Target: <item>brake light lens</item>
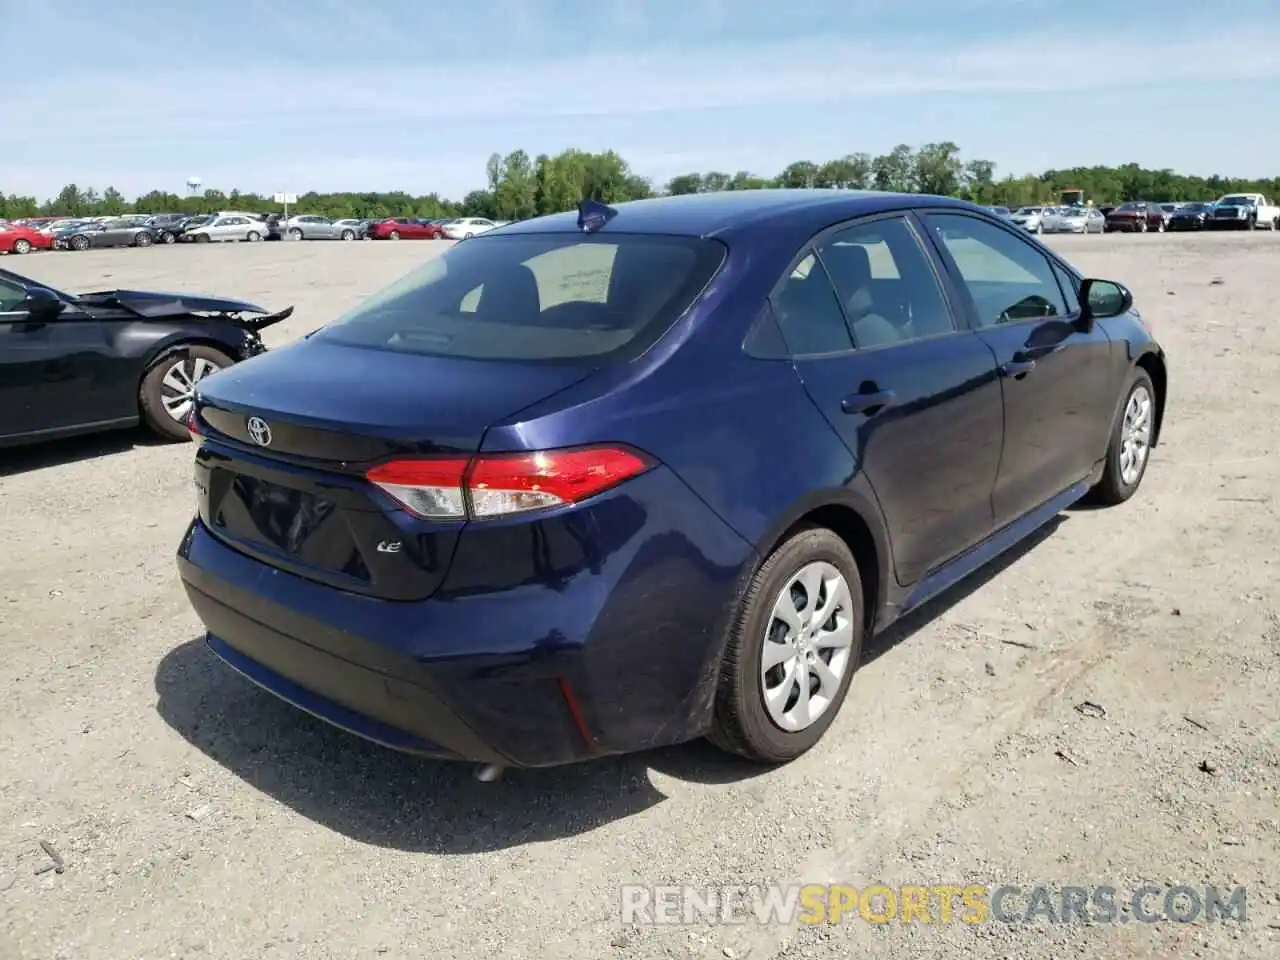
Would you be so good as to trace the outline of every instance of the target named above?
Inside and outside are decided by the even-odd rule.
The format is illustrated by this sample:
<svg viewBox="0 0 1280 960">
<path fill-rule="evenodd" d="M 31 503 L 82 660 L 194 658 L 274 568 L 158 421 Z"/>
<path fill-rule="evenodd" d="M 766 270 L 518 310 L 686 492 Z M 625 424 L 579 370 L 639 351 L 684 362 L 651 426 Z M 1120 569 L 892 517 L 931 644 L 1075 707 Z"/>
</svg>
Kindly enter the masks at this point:
<svg viewBox="0 0 1280 960">
<path fill-rule="evenodd" d="M 511 454 L 480 455 L 469 459 L 447 458 L 398 460 L 378 465 L 366 473 L 367 478 L 414 515 L 424 519 L 445 520 L 477 519 L 523 513 L 579 502 L 611 488 L 650 469 L 654 462 L 632 449 L 615 446 L 593 447 Z"/>
</svg>

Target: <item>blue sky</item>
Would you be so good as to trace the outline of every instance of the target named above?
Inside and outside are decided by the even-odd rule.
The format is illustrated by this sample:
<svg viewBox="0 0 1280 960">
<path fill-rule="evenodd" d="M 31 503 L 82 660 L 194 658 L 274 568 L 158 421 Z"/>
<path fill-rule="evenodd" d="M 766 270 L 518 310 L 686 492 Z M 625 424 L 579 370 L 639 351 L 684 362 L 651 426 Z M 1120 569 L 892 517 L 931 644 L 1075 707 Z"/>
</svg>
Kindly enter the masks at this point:
<svg viewBox="0 0 1280 960">
<path fill-rule="evenodd" d="M 1181 0 L 546 0 L 0 0 L 0 39 L 6 78 L 1 112 L 8 132 L 0 157 L 0 189 L 45 197 L 68 182 L 135 193 L 158 187 L 180 192 L 189 175 L 224 190 L 404 189 L 456 197 L 483 184 L 485 159 L 492 152 L 614 148 L 658 184 L 681 171 L 715 169 L 773 174 L 790 162 L 950 138 L 968 156 L 994 160 L 1000 173 L 1129 160 L 1197 174 L 1280 175 L 1280 5 L 1273 0 L 1231 0 L 1204 6 Z"/>
</svg>

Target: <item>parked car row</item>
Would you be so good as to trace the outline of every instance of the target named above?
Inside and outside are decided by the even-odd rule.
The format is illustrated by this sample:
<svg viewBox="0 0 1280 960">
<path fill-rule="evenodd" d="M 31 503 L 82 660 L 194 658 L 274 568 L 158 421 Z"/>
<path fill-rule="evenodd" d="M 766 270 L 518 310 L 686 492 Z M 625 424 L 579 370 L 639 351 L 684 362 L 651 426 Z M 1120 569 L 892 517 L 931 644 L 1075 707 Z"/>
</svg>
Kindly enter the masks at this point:
<svg viewBox="0 0 1280 960">
<path fill-rule="evenodd" d="M 337 219 L 303 214 L 284 219 L 280 215 L 235 211 L 223 211 L 205 215 L 168 214 L 83 218 L 32 218 L 0 224 L 0 253 L 22 254 L 49 249 L 81 251 L 97 248 L 129 246 L 143 247 L 157 244 L 294 240 L 338 240 L 465 239 L 501 226 L 503 222 L 477 217 L 453 218 L 430 218 L 402 217 L 375 219 Z"/>
<path fill-rule="evenodd" d="M 1034 234 L 1054 233 L 1155 232 L 1210 229 L 1259 229 L 1280 230 L 1280 209 L 1261 194 L 1227 194 L 1215 201 L 1200 201 L 1159 203 L 1139 200 L 1129 201 L 1113 206 L 1098 206 L 1075 204 L 1066 206 L 1028 205 L 1013 211 L 1005 207 L 993 206 L 986 209 Z"/>
</svg>

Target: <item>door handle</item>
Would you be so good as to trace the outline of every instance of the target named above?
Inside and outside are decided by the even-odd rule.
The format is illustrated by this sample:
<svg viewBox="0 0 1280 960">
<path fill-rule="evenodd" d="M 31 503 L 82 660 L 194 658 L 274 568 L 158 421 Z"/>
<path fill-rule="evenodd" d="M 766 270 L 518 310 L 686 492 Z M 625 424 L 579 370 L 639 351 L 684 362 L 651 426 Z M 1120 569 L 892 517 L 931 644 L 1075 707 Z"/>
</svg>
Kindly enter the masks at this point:
<svg viewBox="0 0 1280 960">
<path fill-rule="evenodd" d="M 874 390 L 867 392 L 859 392 L 846 397 L 841 401 L 841 409 L 846 414 L 852 414 L 863 413 L 869 416 L 874 415 L 887 406 L 891 405 L 896 399 L 896 394 L 891 390 Z"/>
<path fill-rule="evenodd" d="M 1017 379 L 1021 379 L 1034 369 L 1036 365 L 1036 361 L 1018 353 L 1012 360 L 1001 365 L 1000 372 L 1002 376 Z"/>
</svg>

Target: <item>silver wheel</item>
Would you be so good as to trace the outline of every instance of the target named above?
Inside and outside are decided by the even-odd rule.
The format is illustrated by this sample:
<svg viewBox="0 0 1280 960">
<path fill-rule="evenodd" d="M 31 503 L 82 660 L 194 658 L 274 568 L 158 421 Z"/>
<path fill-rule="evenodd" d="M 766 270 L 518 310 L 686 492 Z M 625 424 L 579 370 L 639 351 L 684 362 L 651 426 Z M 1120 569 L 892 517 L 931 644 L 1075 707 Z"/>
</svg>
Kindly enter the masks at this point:
<svg viewBox="0 0 1280 960">
<path fill-rule="evenodd" d="M 1124 484 L 1132 486 L 1141 478 L 1149 452 L 1152 429 L 1152 418 L 1153 402 L 1151 394 L 1144 384 L 1138 384 L 1131 394 L 1125 409 L 1121 434 L 1121 447 L 1119 461 L 1119 473 Z"/>
<path fill-rule="evenodd" d="M 825 713 L 839 693 L 850 662 L 855 628 L 850 616 L 853 605 L 847 580 L 835 566 L 823 560 L 805 564 L 787 583 L 774 602 L 762 647 L 761 680 L 766 709 L 772 722 L 786 732 L 799 732 L 811 726 Z"/>
<path fill-rule="evenodd" d="M 17 254 L 22 255 L 29 253 L 31 251 L 32 247 L 31 243 L 24 238 L 20 238 L 14 242 L 13 252 Z"/>
<path fill-rule="evenodd" d="M 171 364 L 162 378 L 160 391 L 161 401 L 166 413 L 176 422 L 184 422 L 191 408 L 195 386 L 204 378 L 220 369 L 216 363 L 202 357 L 183 357 Z"/>
</svg>

